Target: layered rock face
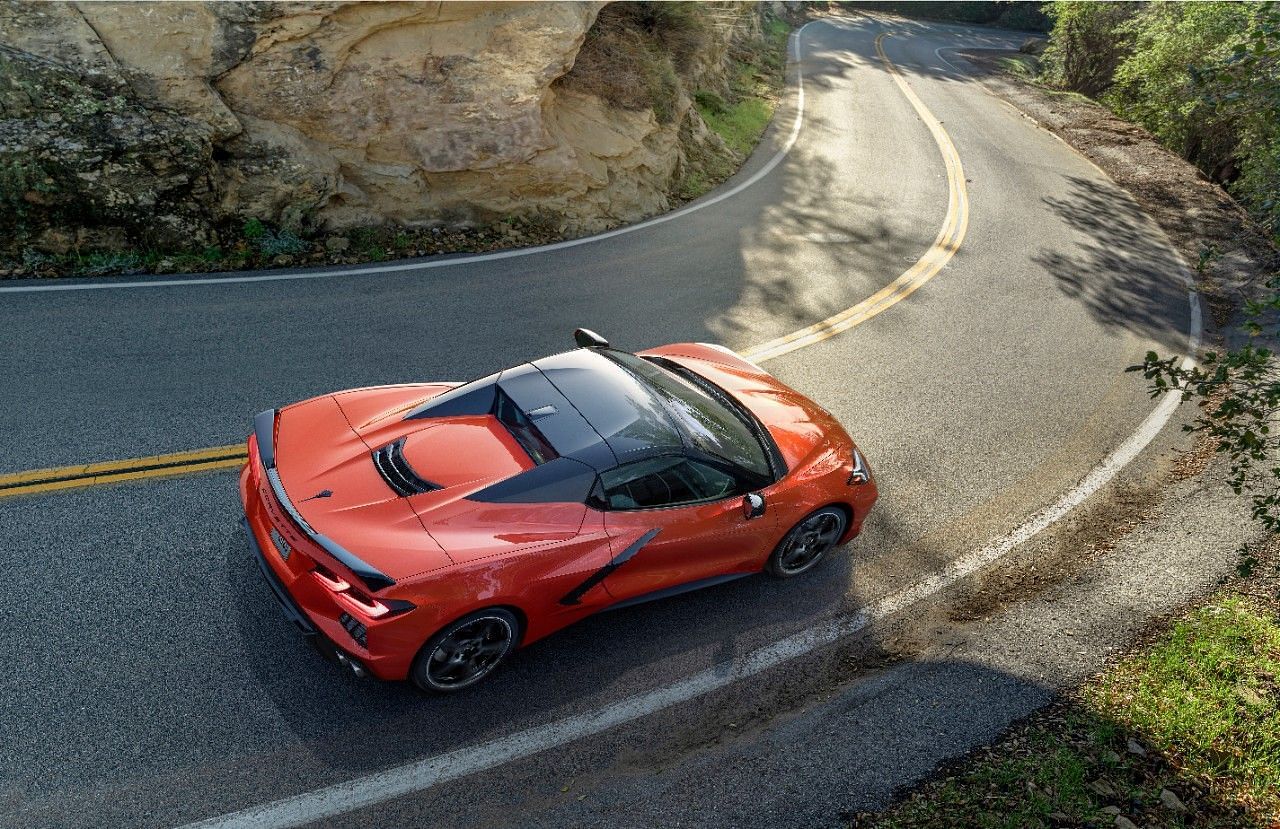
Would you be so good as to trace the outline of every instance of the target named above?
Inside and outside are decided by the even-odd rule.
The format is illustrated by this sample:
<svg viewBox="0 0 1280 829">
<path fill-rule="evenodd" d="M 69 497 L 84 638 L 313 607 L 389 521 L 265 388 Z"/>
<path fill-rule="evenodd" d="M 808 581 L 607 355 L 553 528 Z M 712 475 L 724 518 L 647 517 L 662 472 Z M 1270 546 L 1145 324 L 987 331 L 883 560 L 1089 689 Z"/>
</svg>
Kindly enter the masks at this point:
<svg viewBox="0 0 1280 829">
<path fill-rule="evenodd" d="M 566 80 L 602 3 L 307 3 L 161 2 L 157 3 L 8 3 L 0 9 L 0 226 L 12 245 L 110 247 L 126 240 L 164 246 L 189 246 L 216 240 L 219 225 L 252 217 L 289 228 L 328 229 L 383 223 L 468 223 L 519 213 L 549 216 L 567 233 L 591 231 L 663 210 L 691 142 L 714 145 L 680 85 L 667 112 L 617 106 Z M 714 82 L 730 43 L 758 26 L 753 5 L 720 3 L 694 9 L 719 19 L 684 81 Z"/>
</svg>

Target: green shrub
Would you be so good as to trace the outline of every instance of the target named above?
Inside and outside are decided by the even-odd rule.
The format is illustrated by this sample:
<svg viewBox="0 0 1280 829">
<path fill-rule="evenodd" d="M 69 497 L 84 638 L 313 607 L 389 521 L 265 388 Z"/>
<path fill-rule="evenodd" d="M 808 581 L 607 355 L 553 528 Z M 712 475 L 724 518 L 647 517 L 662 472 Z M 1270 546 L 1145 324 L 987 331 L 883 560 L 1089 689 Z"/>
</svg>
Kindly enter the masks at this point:
<svg viewBox="0 0 1280 829">
<path fill-rule="evenodd" d="M 295 254 L 303 252 L 309 247 L 307 242 L 288 230 L 276 230 L 264 229 L 263 233 L 255 239 L 259 251 L 266 256 L 273 256 L 285 254 Z"/>
<path fill-rule="evenodd" d="M 1095 98 L 1110 87 L 1117 68 L 1132 49 L 1133 30 L 1125 25 L 1139 10 L 1141 5 L 1132 2 L 1096 3 L 1079 0 L 1064 0 L 1049 4 L 1048 13 L 1054 22 L 1049 45 L 1042 58 L 1042 66 L 1047 81 Z"/>
<path fill-rule="evenodd" d="M 291 231 L 284 229 L 273 229 L 255 217 L 243 222 L 242 235 L 265 256 L 301 253 L 309 247 L 308 243 Z"/>
<path fill-rule="evenodd" d="M 243 223 L 242 230 L 242 234 L 246 239 L 255 240 L 263 236 L 267 231 L 265 226 L 258 218 L 250 218 Z"/>
<path fill-rule="evenodd" d="M 1255 16 L 1247 33 L 1235 43 L 1230 56 L 1218 64 L 1195 72 L 1197 78 L 1221 115 L 1237 119 L 1239 138 L 1236 155 L 1239 160 L 1239 178 L 1231 184 L 1233 192 L 1246 203 L 1255 217 L 1267 227 L 1274 236 L 1280 239 L 1280 5 L 1270 2 L 1252 6 Z"/>
<path fill-rule="evenodd" d="M 132 252 L 120 253 L 92 253 L 82 256 L 77 256 L 77 272 L 82 275 L 99 275 L 137 272 L 144 263 L 142 257 Z"/>
<path fill-rule="evenodd" d="M 1013 2 L 999 5 L 1005 6 L 994 20 L 993 25 L 1006 28 L 1038 32 L 1048 32 L 1052 25 L 1052 21 L 1043 10 L 1043 4 L 1039 2 Z"/>
<path fill-rule="evenodd" d="M 1172 150 L 1183 155 L 1214 180 L 1229 187 L 1255 217 L 1275 234 L 1280 228 L 1280 7 L 1273 3 L 1118 3 L 1054 2 L 1048 7 L 1055 24 L 1041 64 L 1043 81 L 1098 98 L 1122 116 L 1143 125 Z"/>
<path fill-rule="evenodd" d="M 705 113 L 723 114 L 728 111 L 729 106 L 723 97 L 719 93 L 709 90 L 697 90 L 694 95 L 695 102 L 699 109 Z"/>
<path fill-rule="evenodd" d="M 1230 56 L 1249 28 L 1255 11 L 1246 4 L 1230 2 L 1155 3 L 1118 26 L 1133 49 L 1114 70 L 1113 83 L 1103 100 L 1120 115 L 1145 126 L 1168 147 L 1175 150 L 1219 180 L 1224 180 L 1223 167 L 1231 163 L 1239 138 L 1238 117 L 1217 106 L 1193 74 L 1192 66 L 1218 65 Z"/>
<path fill-rule="evenodd" d="M 987 24 L 1010 28 L 1044 32 L 1050 29 L 1050 20 L 1041 10 L 1042 2 L 1022 2 L 1018 0 L 908 0 L 873 0 L 869 2 L 860 2 L 845 4 L 855 9 L 871 9 L 912 17 L 978 24 Z"/>
</svg>

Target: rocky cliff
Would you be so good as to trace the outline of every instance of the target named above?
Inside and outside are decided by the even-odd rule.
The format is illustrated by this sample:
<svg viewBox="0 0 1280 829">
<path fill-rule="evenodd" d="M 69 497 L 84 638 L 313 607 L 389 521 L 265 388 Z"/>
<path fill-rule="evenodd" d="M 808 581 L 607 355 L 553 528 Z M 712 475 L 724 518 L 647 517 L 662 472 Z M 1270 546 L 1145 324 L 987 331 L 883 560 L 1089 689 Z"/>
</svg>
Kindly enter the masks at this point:
<svg viewBox="0 0 1280 829">
<path fill-rule="evenodd" d="M 692 158 L 724 152 L 691 105 L 692 89 L 722 85 L 729 49 L 760 31 L 756 4 L 621 4 L 604 10 L 602 3 L 243 3 L 239 2 L 11 3 L 0 6 L 0 226 L 9 250 L 109 249 L 138 244 L 170 248 L 214 243 L 222 230 L 251 218 L 297 232 L 389 223 L 456 225 L 514 215 L 549 217 L 563 233 L 587 232 L 664 210 Z"/>
</svg>

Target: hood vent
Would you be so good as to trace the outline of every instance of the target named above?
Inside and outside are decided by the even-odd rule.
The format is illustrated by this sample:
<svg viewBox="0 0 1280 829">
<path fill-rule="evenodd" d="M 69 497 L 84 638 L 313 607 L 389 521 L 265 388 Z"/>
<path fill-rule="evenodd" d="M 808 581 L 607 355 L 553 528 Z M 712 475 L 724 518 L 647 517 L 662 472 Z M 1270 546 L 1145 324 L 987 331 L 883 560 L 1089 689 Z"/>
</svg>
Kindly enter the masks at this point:
<svg viewBox="0 0 1280 829">
<path fill-rule="evenodd" d="M 439 489 L 440 486 L 420 477 L 408 463 L 403 454 L 403 445 L 406 439 L 402 438 L 371 452 L 375 467 L 386 482 L 399 496 L 406 497 Z"/>
</svg>

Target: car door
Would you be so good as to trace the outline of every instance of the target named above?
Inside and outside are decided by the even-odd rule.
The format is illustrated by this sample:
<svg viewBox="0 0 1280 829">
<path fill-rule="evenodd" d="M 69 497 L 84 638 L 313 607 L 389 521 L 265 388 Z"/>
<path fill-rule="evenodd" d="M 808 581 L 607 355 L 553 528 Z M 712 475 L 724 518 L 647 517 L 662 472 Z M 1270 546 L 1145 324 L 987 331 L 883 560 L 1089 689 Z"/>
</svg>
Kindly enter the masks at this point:
<svg viewBox="0 0 1280 829">
<path fill-rule="evenodd" d="M 601 474 L 593 502 L 603 511 L 615 565 L 603 581 L 612 598 L 621 601 L 721 576 L 758 569 L 774 539 L 776 523 L 770 513 L 747 519 L 742 502 L 748 486 L 730 470 L 684 456 L 664 455 L 628 463 Z"/>
</svg>

